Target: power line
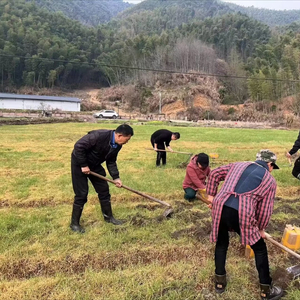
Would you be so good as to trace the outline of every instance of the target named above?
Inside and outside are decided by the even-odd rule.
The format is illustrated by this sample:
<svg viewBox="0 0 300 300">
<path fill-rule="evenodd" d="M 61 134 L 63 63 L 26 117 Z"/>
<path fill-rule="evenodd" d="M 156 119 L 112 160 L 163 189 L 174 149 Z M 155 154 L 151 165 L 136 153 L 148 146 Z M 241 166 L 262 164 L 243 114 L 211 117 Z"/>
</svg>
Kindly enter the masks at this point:
<svg viewBox="0 0 300 300">
<path fill-rule="evenodd" d="M 223 78 L 244 79 L 248 80 L 251 79 L 261 81 L 269 81 L 290 82 L 290 83 L 299 82 L 300 84 L 300 80 L 292 80 L 273 78 L 251 78 L 247 76 L 226 75 L 194 72 L 188 72 L 173 70 L 155 69 L 130 66 L 118 65 L 114 65 L 105 63 L 97 62 L 93 63 L 87 62 L 78 62 L 66 60 L 55 59 L 35 57 L 17 56 L 14 55 L 0 54 L 0 57 L 5 57 L 18 58 L 27 60 L 31 60 L 50 61 L 63 63 L 68 64 L 79 64 L 95 66 L 100 66 L 112 68 L 116 68 L 134 70 L 161 73 L 179 74 L 188 75 L 203 76 L 210 77 Z"/>
</svg>

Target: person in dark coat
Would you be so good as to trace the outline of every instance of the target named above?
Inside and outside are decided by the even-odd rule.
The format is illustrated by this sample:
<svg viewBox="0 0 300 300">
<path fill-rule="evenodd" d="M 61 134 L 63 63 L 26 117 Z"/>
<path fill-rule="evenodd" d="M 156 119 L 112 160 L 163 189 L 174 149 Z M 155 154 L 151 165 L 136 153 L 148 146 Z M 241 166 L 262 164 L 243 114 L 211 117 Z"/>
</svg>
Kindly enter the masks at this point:
<svg viewBox="0 0 300 300">
<path fill-rule="evenodd" d="M 271 173 L 273 169 L 280 169 L 276 164 L 276 155 L 267 149 L 261 151 L 257 154 L 255 162 L 239 162 L 219 167 L 213 170 L 210 175 L 207 182 L 206 189 L 208 196 L 208 200 L 212 202 L 212 224 L 211 241 L 216 242 L 215 253 L 215 288 L 217 293 L 223 293 L 227 284 L 225 267 L 226 261 L 226 256 L 229 243 L 229 231 L 234 231 L 239 234 L 243 245 L 249 245 L 254 250 L 256 266 L 258 272 L 261 292 L 261 299 L 280 299 L 283 293 L 282 289 L 272 284 L 272 278 L 270 277 L 267 247 L 264 241 L 265 235 L 264 230 L 267 226 L 272 214 L 277 184 Z M 225 181 L 218 193 L 216 192 L 221 181 Z"/>
<path fill-rule="evenodd" d="M 204 153 L 200 153 L 192 157 L 186 169 L 186 173 L 185 178 L 183 182 L 183 188 L 185 193 L 184 198 L 190 202 L 194 200 L 197 197 L 202 197 L 206 192 L 206 180 L 210 173 L 209 160 L 209 156 Z"/>
<path fill-rule="evenodd" d="M 120 178 L 116 162 L 117 156 L 123 145 L 127 143 L 133 135 L 133 130 L 127 123 L 119 126 L 116 130 L 94 130 L 89 132 L 75 143 L 71 158 L 71 168 L 73 189 L 75 194 L 73 207 L 70 227 L 73 231 L 82 233 L 86 230 L 79 224 L 84 205 L 87 201 L 88 191 L 88 179 L 89 179 L 96 191 L 100 202 L 101 208 L 105 221 L 117 225 L 121 225 L 123 222 L 114 218 L 112 213 L 111 200 L 111 196 L 109 192 L 109 187 L 107 181 L 101 179 L 90 174 L 90 170 L 106 177 L 105 169 L 101 166 L 105 160 L 108 171 L 118 188 L 122 187 L 122 182 Z"/>
<path fill-rule="evenodd" d="M 290 159 L 292 158 L 292 154 L 293 156 L 300 148 L 300 131 L 299 134 L 292 148 L 289 152 L 287 152 L 286 156 Z M 300 157 L 298 157 L 295 162 L 294 165 L 292 172 L 292 175 L 296 178 L 300 180 Z"/>
<path fill-rule="evenodd" d="M 161 129 L 156 131 L 151 135 L 151 141 L 150 139 L 153 149 L 158 152 L 157 153 L 156 166 L 160 167 L 160 162 L 162 162 L 162 166 L 166 164 L 166 148 L 164 147 L 167 147 L 169 151 L 173 152 L 172 147 L 171 149 L 170 144 L 171 140 L 176 140 L 180 138 L 180 133 L 178 132 L 172 132 L 168 130 L 164 129 Z M 163 151 L 158 151 L 161 150 Z"/>
</svg>

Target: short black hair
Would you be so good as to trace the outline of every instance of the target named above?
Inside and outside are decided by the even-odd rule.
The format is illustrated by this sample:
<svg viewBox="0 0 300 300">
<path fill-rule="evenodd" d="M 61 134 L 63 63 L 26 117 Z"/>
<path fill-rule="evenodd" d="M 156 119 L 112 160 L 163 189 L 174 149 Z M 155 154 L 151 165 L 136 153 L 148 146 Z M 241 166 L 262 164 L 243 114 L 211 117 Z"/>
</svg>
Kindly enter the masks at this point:
<svg viewBox="0 0 300 300">
<path fill-rule="evenodd" d="M 180 137 L 180 133 L 178 132 L 173 132 L 172 134 L 177 138 L 175 139 L 179 139 Z"/>
<path fill-rule="evenodd" d="M 200 164 L 202 167 L 206 167 L 209 166 L 209 156 L 205 153 L 200 153 L 197 155 L 197 159 L 196 162 Z"/>
<path fill-rule="evenodd" d="M 120 134 L 124 136 L 133 136 L 134 134 L 132 127 L 127 124 L 123 124 L 119 126 L 118 126 L 115 131 L 115 132 Z"/>
</svg>

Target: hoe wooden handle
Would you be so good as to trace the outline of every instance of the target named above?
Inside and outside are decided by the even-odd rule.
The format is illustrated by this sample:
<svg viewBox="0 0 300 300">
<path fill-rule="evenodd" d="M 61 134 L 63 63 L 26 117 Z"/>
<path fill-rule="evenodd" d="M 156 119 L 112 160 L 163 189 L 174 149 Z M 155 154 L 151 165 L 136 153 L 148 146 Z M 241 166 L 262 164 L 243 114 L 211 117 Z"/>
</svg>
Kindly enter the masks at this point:
<svg viewBox="0 0 300 300">
<path fill-rule="evenodd" d="M 160 149 L 155 150 L 152 148 L 144 148 L 147 150 L 158 151 L 165 152 L 176 153 L 183 154 L 192 155 L 193 153 L 182 152 L 178 151 L 172 151 Z"/>
<path fill-rule="evenodd" d="M 165 202 L 153 197 L 136 190 L 133 189 L 127 186 L 123 185 L 122 184 L 122 188 L 126 189 L 143 197 L 153 201 L 161 204 L 170 208 L 171 208 L 171 205 Z M 90 171 L 90 174 L 94 176 L 109 182 L 115 184 L 115 182 L 114 181 L 103 176 L 97 173 Z"/>
<path fill-rule="evenodd" d="M 200 200 L 204 203 L 208 205 L 211 205 L 212 203 L 206 199 L 202 198 L 200 195 L 196 195 L 196 198 Z"/>
<path fill-rule="evenodd" d="M 297 253 L 293 251 L 287 247 L 276 241 L 267 233 L 265 231 L 266 239 L 269 241 L 273 244 L 286 251 L 297 258 L 300 259 L 300 255 Z"/>
</svg>

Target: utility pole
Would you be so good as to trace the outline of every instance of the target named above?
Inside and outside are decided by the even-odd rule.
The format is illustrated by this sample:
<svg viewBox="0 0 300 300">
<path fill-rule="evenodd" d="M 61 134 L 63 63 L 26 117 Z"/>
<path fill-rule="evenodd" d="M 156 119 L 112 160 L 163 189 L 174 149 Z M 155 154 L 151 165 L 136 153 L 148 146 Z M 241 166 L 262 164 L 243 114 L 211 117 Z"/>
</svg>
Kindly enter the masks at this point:
<svg viewBox="0 0 300 300">
<path fill-rule="evenodd" d="M 119 111 L 120 101 L 118 99 L 115 103 L 118 109 L 118 112 L 117 112 L 119 116 Z"/>
<path fill-rule="evenodd" d="M 159 92 L 159 114 L 161 114 L 161 92 Z"/>
</svg>

